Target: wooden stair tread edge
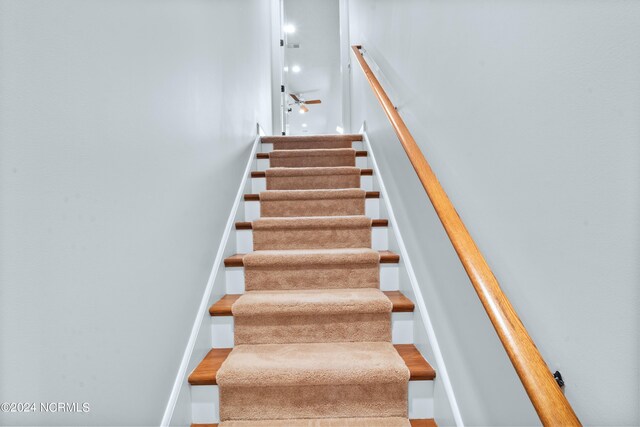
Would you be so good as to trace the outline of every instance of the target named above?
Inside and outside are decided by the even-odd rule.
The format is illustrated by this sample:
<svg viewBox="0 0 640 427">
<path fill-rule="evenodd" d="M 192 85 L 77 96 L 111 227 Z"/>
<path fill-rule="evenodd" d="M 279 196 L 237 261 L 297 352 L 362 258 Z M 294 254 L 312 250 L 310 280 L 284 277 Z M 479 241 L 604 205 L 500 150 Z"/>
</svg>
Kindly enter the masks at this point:
<svg viewBox="0 0 640 427">
<path fill-rule="evenodd" d="M 197 366 L 189 376 L 188 379 L 190 385 L 217 385 L 216 378 L 216 374 L 232 350 L 232 348 L 216 348 L 210 350 L 203 360 Z M 433 380 L 436 376 L 435 370 L 431 366 L 424 358 L 418 350 L 413 344 L 395 344 L 394 347 L 405 363 L 410 373 L 410 380 Z"/>
<path fill-rule="evenodd" d="M 380 264 L 395 264 L 399 263 L 400 259 L 400 255 L 387 250 L 379 251 L 380 255 Z M 235 254 L 231 256 L 224 259 L 224 263 L 225 267 L 244 267 L 243 258 L 246 254 Z"/>
<path fill-rule="evenodd" d="M 225 294 L 222 298 L 217 301 L 209 308 L 209 312 L 210 316 L 228 316 L 232 315 L 232 306 L 243 294 Z"/>
<path fill-rule="evenodd" d="M 246 221 L 240 221 L 235 223 L 235 226 L 236 230 L 251 230 L 252 228 L 252 222 Z M 372 223 L 371 226 L 374 227 L 388 227 L 388 219 L 372 219 Z M 308 218 L 312 218 L 314 217 L 310 217 Z"/>
<path fill-rule="evenodd" d="M 393 305 L 393 312 L 414 312 L 415 307 L 414 303 L 400 291 L 382 291 L 391 301 Z"/>
<path fill-rule="evenodd" d="M 284 142 L 288 141 L 293 142 L 313 142 L 336 141 L 362 141 L 363 137 L 362 134 L 334 134 L 330 135 L 299 135 L 293 136 L 289 135 L 273 136 L 261 136 L 261 143 L 267 143 Z"/>
<path fill-rule="evenodd" d="M 380 197 L 380 192 L 378 191 L 367 191 L 365 194 L 365 198 L 368 199 L 379 199 Z M 244 200 L 247 201 L 260 201 L 260 195 L 258 194 L 245 194 L 244 196 Z M 309 190 L 312 191 L 314 190 Z"/>
<path fill-rule="evenodd" d="M 245 254 L 235 254 L 231 256 L 224 259 L 224 263 L 225 267 L 242 267 L 244 266 L 243 262 L 243 258 Z"/>
<path fill-rule="evenodd" d="M 232 350 L 232 348 L 215 348 L 210 350 L 204 358 L 192 372 L 188 378 L 189 385 L 217 385 L 216 376 L 218 371 Z"/>
<path fill-rule="evenodd" d="M 394 344 L 394 347 L 402 358 L 409 369 L 410 373 L 410 380 L 431 380 L 435 379 L 436 375 L 435 371 L 431 365 L 426 360 L 415 346 L 414 344 Z"/>
<path fill-rule="evenodd" d="M 264 171 L 251 171 L 251 178 L 265 178 L 266 176 L 266 172 Z M 361 176 L 372 176 L 373 174 L 373 169 L 365 168 L 364 169 L 360 169 L 360 172 Z"/>
<path fill-rule="evenodd" d="M 369 153 L 365 150 L 356 150 L 355 156 L 358 157 L 367 157 Z M 257 153 L 256 156 L 257 159 L 270 159 L 270 153 Z"/>
<path fill-rule="evenodd" d="M 209 312 L 210 316 L 232 316 L 232 306 L 243 294 L 226 294 L 209 308 Z M 391 301 L 393 305 L 392 312 L 413 312 L 415 307 L 412 301 L 399 291 L 382 291 Z"/>
<path fill-rule="evenodd" d="M 388 250 L 381 250 L 380 252 L 379 250 L 380 256 L 380 263 L 383 264 L 395 264 L 399 263 L 400 259 L 400 255 Z"/>
</svg>

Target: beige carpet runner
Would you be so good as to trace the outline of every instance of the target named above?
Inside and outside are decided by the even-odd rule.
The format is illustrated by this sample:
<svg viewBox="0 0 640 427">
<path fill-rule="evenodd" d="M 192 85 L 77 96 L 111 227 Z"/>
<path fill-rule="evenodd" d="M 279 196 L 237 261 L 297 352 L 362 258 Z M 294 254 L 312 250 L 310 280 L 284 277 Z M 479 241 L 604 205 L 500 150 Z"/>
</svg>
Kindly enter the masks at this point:
<svg viewBox="0 0 640 427">
<path fill-rule="evenodd" d="M 279 250 L 257 251 L 248 254 L 244 257 L 245 277 L 245 291 L 272 290 L 285 290 L 351 288 L 379 288 L 379 253 L 369 248 L 348 249 Z"/>
<path fill-rule="evenodd" d="M 268 218 L 260 219 L 253 222 L 253 250 L 288 249 L 317 249 L 346 248 L 364 248 L 371 247 L 371 219 L 365 216 L 337 216 L 333 217 L 302 217 Z"/>
<path fill-rule="evenodd" d="M 360 176 L 361 172 L 359 168 L 343 166 L 345 167 L 293 167 L 271 168 L 266 171 L 266 182 L 267 190 L 301 190 L 355 188 L 360 188 Z"/>
<path fill-rule="evenodd" d="M 310 143 L 303 138 L 297 139 L 294 137 L 289 137 L 285 140 L 280 140 L 274 143 L 273 152 L 283 150 L 306 149 L 352 149 L 352 143 L 348 141 L 333 138 L 329 135 L 327 135 L 314 142 Z"/>
<path fill-rule="evenodd" d="M 235 344 L 301 343 L 391 341 L 391 317 L 392 304 L 386 296 L 375 288 L 360 289 L 257 291 L 247 293 L 233 305 Z"/>
<path fill-rule="evenodd" d="M 283 150 L 275 151 L 270 154 L 270 167 L 328 167 L 355 166 L 356 150 L 349 148 L 344 149 L 319 149 Z"/>
<path fill-rule="evenodd" d="M 362 189 L 349 189 L 309 190 L 279 190 L 267 191 L 260 194 L 260 217 L 293 217 L 365 215 L 365 202 L 366 192 Z"/>
<path fill-rule="evenodd" d="M 406 418 L 398 417 L 386 417 L 384 418 L 335 418 L 313 419 L 265 420 L 239 421 L 227 421 L 219 425 L 222 427 L 346 427 L 411 427 L 410 423 Z"/>
<path fill-rule="evenodd" d="M 245 292 L 232 306 L 235 347 L 222 365 L 216 377 L 220 392 L 220 427 L 272 426 L 277 427 L 409 427 L 407 416 L 408 368 L 391 343 L 391 302 L 379 289 L 379 253 L 371 249 L 371 218 L 365 217 L 365 192 L 360 189 L 360 169 L 355 167 L 355 152 L 347 142 L 324 138 L 314 143 L 292 140 L 274 143 L 274 151 L 270 153 L 270 168 L 266 172 L 268 190 L 260 194 L 260 219 L 252 222 L 253 252 L 244 256 Z"/>
</svg>

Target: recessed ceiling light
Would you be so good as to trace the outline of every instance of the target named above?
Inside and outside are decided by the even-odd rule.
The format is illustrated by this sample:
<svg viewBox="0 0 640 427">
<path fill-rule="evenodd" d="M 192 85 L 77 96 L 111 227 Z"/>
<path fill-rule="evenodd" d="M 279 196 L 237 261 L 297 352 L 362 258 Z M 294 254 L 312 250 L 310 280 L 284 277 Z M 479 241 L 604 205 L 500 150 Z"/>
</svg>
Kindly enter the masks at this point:
<svg viewBox="0 0 640 427">
<path fill-rule="evenodd" d="M 300 66 L 296 65 L 295 65 L 290 69 L 295 73 L 297 73 L 301 71 L 301 70 Z"/>
<path fill-rule="evenodd" d="M 344 129 L 340 126 L 338 126 L 337 125 L 336 130 L 339 134 L 343 134 L 344 133 Z"/>
<path fill-rule="evenodd" d="M 304 128 L 308 127 L 307 126 L 306 122 L 305 124 L 304 122 L 301 126 Z"/>
<path fill-rule="evenodd" d="M 294 25 L 290 24 L 288 24 L 283 27 L 284 32 L 288 34 L 295 33 L 296 29 Z"/>
<path fill-rule="evenodd" d="M 284 72 L 288 72 L 289 71 L 289 67 L 287 66 L 284 67 Z"/>
</svg>

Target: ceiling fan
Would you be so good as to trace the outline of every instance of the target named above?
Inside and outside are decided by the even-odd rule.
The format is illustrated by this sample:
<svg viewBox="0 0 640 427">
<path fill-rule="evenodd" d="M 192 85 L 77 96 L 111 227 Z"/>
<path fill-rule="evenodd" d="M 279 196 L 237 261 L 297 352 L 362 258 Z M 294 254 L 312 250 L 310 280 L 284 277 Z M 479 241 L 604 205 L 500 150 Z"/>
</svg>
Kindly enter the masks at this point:
<svg viewBox="0 0 640 427">
<path fill-rule="evenodd" d="M 309 111 L 308 107 L 305 105 L 320 104 L 321 102 L 322 101 L 318 99 L 314 100 L 305 100 L 298 95 L 291 93 L 288 95 L 294 100 L 294 104 L 300 106 L 300 110 L 305 113 Z"/>
</svg>

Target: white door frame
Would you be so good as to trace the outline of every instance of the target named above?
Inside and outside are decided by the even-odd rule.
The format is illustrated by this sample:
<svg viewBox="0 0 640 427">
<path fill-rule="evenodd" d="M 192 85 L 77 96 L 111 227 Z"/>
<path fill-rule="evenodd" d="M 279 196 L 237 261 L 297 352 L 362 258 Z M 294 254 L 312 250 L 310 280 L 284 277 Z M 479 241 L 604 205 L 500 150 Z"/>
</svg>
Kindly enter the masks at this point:
<svg viewBox="0 0 640 427">
<path fill-rule="evenodd" d="M 284 69 L 284 47 L 282 41 L 284 41 L 283 25 L 284 19 L 284 9 L 283 0 L 271 0 L 271 61 L 272 109 L 273 115 L 272 126 L 274 134 L 285 134 L 287 122 L 286 109 L 286 94 L 280 89 L 286 85 Z"/>
<path fill-rule="evenodd" d="M 352 133 L 350 103 L 350 91 L 351 71 L 350 54 L 351 50 L 350 45 L 349 22 L 349 5 L 348 0 L 339 0 L 340 38 L 340 58 L 342 89 L 342 127 L 346 133 Z"/>
</svg>

